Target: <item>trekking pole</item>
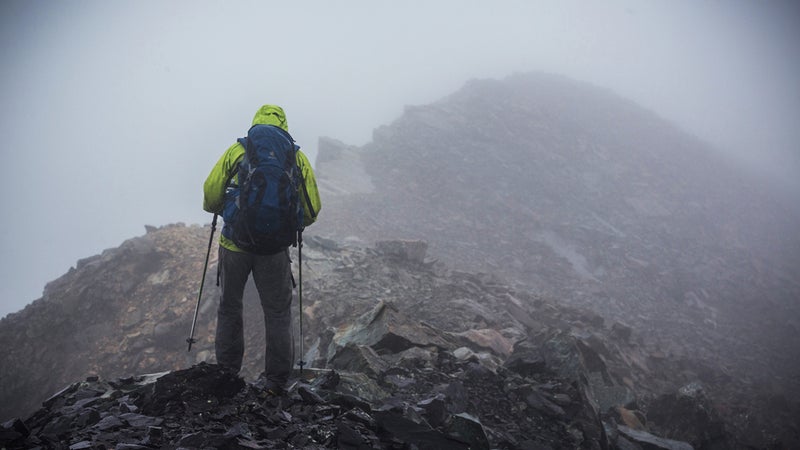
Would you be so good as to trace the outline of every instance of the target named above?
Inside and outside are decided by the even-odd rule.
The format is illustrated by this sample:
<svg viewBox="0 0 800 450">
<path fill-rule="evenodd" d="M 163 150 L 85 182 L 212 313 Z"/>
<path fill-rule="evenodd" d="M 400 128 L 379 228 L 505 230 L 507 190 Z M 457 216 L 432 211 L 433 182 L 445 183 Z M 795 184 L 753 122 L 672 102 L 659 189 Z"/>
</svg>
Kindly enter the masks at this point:
<svg viewBox="0 0 800 450">
<path fill-rule="evenodd" d="M 211 226 L 211 232 L 209 240 L 207 253 L 205 259 L 203 271 L 197 303 L 194 314 L 190 335 L 187 339 L 188 345 L 187 353 L 191 351 L 192 344 L 197 341 L 192 337 L 194 336 L 196 324 L 198 316 L 207 269 L 212 244 L 217 222 L 218 214 L 214 214 Z"/>
<path fill-rule="evenodd" d="M 306 362 L 304 360 L 304 347 L 303 324 L 302 290 L 302 248 L 303 244 L 302 237 L 302 230 L 298 230 L 298 252 L 299 274 L 299 306 L 300 344 L 300 359 L 298 362 L 300 375 L 302 376 L 304 366 Z"/>
</svg>

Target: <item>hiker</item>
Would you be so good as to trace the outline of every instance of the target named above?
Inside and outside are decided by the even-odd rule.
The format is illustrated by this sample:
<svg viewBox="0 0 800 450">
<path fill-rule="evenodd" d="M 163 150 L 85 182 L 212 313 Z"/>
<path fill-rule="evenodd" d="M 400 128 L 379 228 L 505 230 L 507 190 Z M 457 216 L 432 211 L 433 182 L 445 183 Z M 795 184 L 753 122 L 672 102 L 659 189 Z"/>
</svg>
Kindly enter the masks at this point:
<svg viewBox="0 0 800 450">
<path fill-rule="evenodd" d="M 310 163 L 290 136 L 284 111 L 280 106 L 264 105 L 255 114 L 248 137 L 241 139 L 228 148 L 211 171 L 204 185 L 204 211 L 222 215 L 225 222 L 220 238 L 218 268 L 218 283 L 221 287 L 220 305 L 218 309 L 215 347 L 217 363 L 237 373 L 241 370 L 244 348 L 243 317 L 243 295 L 246 282 L 251 272 L 259 295 L 265 321 L 266 335 L 265 369 L 263 375 L 266 390 L 275 393 L 283 393 L 293 366 L 293 350 L 290 309 L 292 298 L 293 281 L 288 247 L 297 242 L 297 230 L 314 222 L 321 206 L 315 178 Z M 288 216 L 279 219 L 293 225 L 289 237 L 267 246 L 262 242 L 250 242 L 241 235 L 250 236 L 250 231 L 236 234 L 240 226 L 258 227 L 266 223 L 241 223 L 254 218 L 243 219 L 245 182 L 243 175 L 255 166 L 251 159 L 259 145 L 268 147 L 264 159 L 275 156 L 277 151 L 276 142 L 288 147 L 289 154 L 295 155 L 279 173 L 287 175 L 291 172 L 300 175 L 295 195 L 301 205 L 301 218 Z M 269 136 L 267 141 L 251 134 L 256 131 Z M 281 189 L 286 187 L 286 182 L 272 184 Z M 240 171 L 244 164 L 251 164 L 246 170 Z M 270 190 L 263 198 L 275 194 Z"/>
</svg>

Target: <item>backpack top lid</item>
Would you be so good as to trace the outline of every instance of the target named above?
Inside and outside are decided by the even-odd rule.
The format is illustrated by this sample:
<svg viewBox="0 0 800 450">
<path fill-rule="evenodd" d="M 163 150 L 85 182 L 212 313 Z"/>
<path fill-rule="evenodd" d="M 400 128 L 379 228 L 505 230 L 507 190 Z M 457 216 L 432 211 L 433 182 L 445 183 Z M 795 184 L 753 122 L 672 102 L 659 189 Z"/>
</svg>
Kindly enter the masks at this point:
<svg viewBox="0 0 800 450">
<path fill-rule="evenodd" d="M 272 159 L 278 159 L 281 165 L 287 164 L 286 158 L 290 158 L 291 163 L 290 166 L 296 165 L 296 160 L 295 153 L 298 148 L 290 134 L 282 128 L 274 125 L 256 124 L 251 127 L 246 137 L 237 140 L 245 149 L 245 157 L 242 161 L 255 166 L 268 162 L 263 158 Z M 289 169 L 289 165 L 285 168 Z"/>
</svg>

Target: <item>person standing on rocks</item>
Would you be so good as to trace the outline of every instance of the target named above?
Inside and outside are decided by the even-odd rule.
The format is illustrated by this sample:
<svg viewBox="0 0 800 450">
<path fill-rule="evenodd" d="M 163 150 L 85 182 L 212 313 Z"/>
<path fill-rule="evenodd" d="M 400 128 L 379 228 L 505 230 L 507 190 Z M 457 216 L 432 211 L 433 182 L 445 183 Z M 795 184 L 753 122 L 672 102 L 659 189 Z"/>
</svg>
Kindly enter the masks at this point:
<svg viewBox="0 0 800 450">
<path fill-rule="evenodd" d="M 221 214 L 225 222 L 220 238 L 218 266 L 221 295 L 218 311 L 215 347 L 217 363 L 237 373 L 241 370 L 244 350 L 243 309 L 243 295 L 246 282 L 251 273 L 259 295 L 265 321 L 266 335 L 265 370 L 263 375 L 266 389 L 275 393 L 282 393 L 288 380 L 293 364 L 291 321 L 291 305 L 293 284 L 288 247 L 297 242 L 297 230 L 315 222 L 321 204 L 314 174 L 309 161 L 289 135 L 285 113 L 280 106 L 264 105 L 256 113 L 247 137 L 239 140 L 226 150 L 211 171 L 204 184 L 204 210 L 216 214 Z M 287 155 L 278 170 L 279 183 L 271 183 L 279 189 L 289 189 L 289 194 L 283 196 L 267 190 L 266 197 L 273 196 L 293 205 L 296 216 L 284 213 L 275 220 L 265 219 L 263 214 L 245 214 L 245 208 L 265 208 L 246 204 L 248 198 L 257 198 L 256 202 L 263 202 L 264 194 L 247 196 L 247 189 L 265 189 L 263 184 L 270 185 L 269 171 L 276 168 L 262 169 L 265 160 L 276 158 Z M 289 240 L 270 240 L 270 245 L 265 245 L 263 239 L 253 238 L 251 231 L 276 221 L 291 223 Z M 264 169 L 267 183 L 251 182 L 252 172 Z M 296 200 L 284 200 L 285 196 Z M 262 223 L 245 223 L 255 221 Z"/>
</svg>

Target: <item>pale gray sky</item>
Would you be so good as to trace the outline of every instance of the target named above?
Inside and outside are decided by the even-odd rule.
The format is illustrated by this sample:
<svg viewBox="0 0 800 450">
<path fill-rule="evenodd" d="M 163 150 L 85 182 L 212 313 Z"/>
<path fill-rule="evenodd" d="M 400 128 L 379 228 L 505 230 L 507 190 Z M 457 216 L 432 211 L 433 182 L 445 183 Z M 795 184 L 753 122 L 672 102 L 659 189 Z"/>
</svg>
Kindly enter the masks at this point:
<svg viewBox="0 0 800 450">
<path fill-rule="evenodd" d="M 372 129 L 399 117 L 405 104 L 426 104 L 449 94 L 472 78 L 502 78 L 515 72 L 536 71 L 559 73 L 611 89 L 633 99 L 789 186 L 800 172 L 800 1 L 563 1 L 295 1 L 54 1 L 4 0 L 0 4 L 0 132 L 3 225 L 0 271 L 0 317 L 40 297 L 45 284 L 66 272 L 76 261 L 144 233 L 143 224 L 208 223 L 211 216 L 201 211 L 201 183 L 223 150 L 246 131 L 254 111 L 263 103 L 278 103 L 286 108 L 291 132 L 313 159 L 318 136 L 330 136 L 358 146 L 370 141 Z"/>
</svg>

